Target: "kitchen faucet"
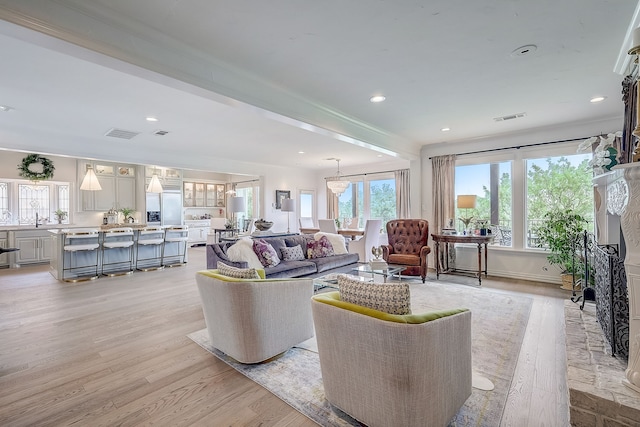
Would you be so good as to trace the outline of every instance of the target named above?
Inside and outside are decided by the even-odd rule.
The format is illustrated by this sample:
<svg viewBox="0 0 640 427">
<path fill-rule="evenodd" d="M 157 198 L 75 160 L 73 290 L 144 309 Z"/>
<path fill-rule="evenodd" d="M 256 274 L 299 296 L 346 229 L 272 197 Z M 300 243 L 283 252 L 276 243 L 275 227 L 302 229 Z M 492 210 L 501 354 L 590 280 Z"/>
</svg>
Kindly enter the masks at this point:
<svg viewBox="0 0 640 427">
<path fill-rule="evenodd" d="M 35 215 L 35 227 L 38 228 L 39 222 L 38 216 L 38 212 L 36 212 Z"/>
</svg>

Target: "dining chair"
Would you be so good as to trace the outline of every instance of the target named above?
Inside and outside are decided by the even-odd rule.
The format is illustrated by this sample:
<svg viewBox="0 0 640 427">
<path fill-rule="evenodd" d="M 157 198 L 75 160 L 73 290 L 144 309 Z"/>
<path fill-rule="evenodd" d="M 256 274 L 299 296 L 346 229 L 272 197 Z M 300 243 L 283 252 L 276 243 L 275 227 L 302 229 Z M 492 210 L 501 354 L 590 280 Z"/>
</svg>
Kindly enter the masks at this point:
<svg viewBox="0 0 640 427">
<path fill-rule="evenodd" d="M 337 234 L 337 227 L 334 219 L 319 219 L 318 222 L 320 231 L 322 232 L 331 233 Z"/>
</svg>

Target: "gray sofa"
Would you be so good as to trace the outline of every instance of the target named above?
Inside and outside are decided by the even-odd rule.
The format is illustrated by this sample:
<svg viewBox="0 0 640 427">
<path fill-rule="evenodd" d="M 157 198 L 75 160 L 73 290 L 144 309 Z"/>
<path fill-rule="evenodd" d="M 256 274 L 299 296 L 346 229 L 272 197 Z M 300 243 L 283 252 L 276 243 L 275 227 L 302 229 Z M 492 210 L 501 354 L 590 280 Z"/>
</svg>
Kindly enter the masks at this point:
<svg viewBox="0 0 640 427">
<path fill-rule="evenodd" d="M 271 244 L 278 253 L 281 261 L 277 266 L 265 268 L 265 273 L 267 278 L 313 277 L 326 274 L 332 270 L 347 266 L 351 264 L 356 264 L 359 260 L 358 254 L 345 254 L 335 255 L 323 258 L 307 259 L 296 261 L 282 261 L 281 248 L 285 246 L 290 247 L 301 245 L 306 258 L 306 249 L 308 240 L 313 240 L 313 235 L 304 235 L 300 235 L 281 237 L 267 237 L 263 239 Z M 229 259 L 227 255 L 227 249 L 234 243 L 220 243 L 216 244 L 210 244 L 206 246 L 207 269 L 216 269 L 219 260 L 226 264 L 241 268 L 249 267 L 247 262 L 234 262 Z"/>
</svg>

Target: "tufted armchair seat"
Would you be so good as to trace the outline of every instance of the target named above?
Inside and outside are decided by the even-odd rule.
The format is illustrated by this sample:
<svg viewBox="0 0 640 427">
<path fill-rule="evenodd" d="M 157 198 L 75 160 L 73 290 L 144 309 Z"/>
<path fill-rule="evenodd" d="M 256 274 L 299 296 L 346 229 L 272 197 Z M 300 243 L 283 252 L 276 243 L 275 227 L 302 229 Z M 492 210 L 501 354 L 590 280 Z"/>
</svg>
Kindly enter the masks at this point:
<svg viewBox="0 0 640 427">
<path fill-rule="evenodd" d="M 400 274 L 406 275 L 421 276 L 423 283 L 425 282 L 428 268 L 428 254 L 432 251 L 427 245 L 429 233 L 428 221 L 421 219 L 398 219 L 387 222 L 386 228 L 388 236 L 388 245 L 382 245 L 384 259 L 388 264 L 405 265 L 408 267 Z"/>
</svg>

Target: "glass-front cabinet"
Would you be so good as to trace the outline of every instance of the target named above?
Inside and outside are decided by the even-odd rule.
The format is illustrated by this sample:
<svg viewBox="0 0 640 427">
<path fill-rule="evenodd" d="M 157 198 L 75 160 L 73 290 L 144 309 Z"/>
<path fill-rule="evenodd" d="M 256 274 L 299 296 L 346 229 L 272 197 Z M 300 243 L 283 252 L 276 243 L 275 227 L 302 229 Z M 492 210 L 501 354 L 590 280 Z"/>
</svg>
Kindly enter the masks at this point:
<svg viewBox="0 0 640 427">
<path fill-rule="evenodd" d="M 221 184 L 198 182 L 184 182 L 183 185 L 184 203 L 184 207 L 225 207 L 225 185 Z"/>
</svg>

